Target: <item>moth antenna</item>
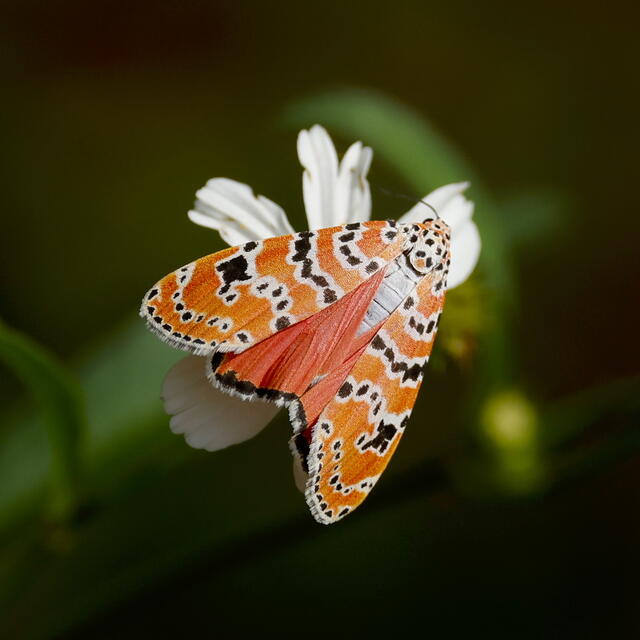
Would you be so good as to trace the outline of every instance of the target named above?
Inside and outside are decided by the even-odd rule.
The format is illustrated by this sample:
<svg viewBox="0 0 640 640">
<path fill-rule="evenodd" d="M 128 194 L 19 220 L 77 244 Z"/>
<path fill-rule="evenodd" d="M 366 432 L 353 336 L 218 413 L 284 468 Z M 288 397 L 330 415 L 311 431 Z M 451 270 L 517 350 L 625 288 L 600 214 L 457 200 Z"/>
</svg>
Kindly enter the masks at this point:
<svg viewBox="0 0 640 640">
<path fill-rule="evenodd" d="M 378 185 L 375 185 L 377 189 L 385 195 L 397 198 L 408 200 L 412 202 L 417 204 L 419 203 L 423 204 L 433 211 L 437 219 L 441 219 L 441 218 L 437 210 L 430 204 L 423 199 L 419 199 L 408 195 L 390 190 L 385 188 Z"/>
</svg>

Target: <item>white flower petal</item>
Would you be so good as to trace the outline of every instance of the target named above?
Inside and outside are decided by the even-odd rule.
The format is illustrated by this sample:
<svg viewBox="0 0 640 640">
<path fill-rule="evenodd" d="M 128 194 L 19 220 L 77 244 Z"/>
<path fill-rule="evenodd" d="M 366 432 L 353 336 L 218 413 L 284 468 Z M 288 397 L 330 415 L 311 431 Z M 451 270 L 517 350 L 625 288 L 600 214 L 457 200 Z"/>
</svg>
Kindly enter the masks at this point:
<svg viewBox="0 0 640 640">
<path fill-rule="evenodd" d="M 371 148 L 363 146 L 361 142 L 355 142 L 346 152 L 340 164 L 335 195 L 335 207 L 338 224 L 366 221 L 370 219 L 371 213 L 371 197 L 369 185 L 366 178 L 371 162 L 373 154 Z"/>
<path fill-rule="evenodd" d="M 189 210 L 188 215 L 189 219 L 196 224 L 214 229 L 218 231 L 225 242 L 230 246 L 234 246 L 239 245 L 251 240 L 260 240 L 237 223 L 231 220 L 227 220 L 220 222 L 216 221 L 216 218 L 211 215 L 201 213 L 195 210 Z"/>
<path fill-rule="evenodd" d="M 479 232 L 472 218 L 474 207 L 473 202 L 464 198 L 463 191 L 469 187 L 468 181 L 446 185 L 435 190 L 422 199 L 437 210 L 439 216 L 451 227 L 451 263 L 449 273 L 447 289 L 451 289 L 465 281 L 474 269 L 478 260 L 481 246 Z M 434 216 L 433 211 L 422 203 L 418 203 L 399 219 L 400 223 L 420 222 Z"/>
<path fill-rule="evenodd" d="M 461 227 L 457 227 L 456 231 L 452 232 L 451 249 L 451 263 L 447 280 L 447 289 L 451 289 L 462 283 L 470 276 L 476 265 L 479 257 L 481 246 L 481 242 L 479 232 L 475 224 L 470 220 Z"/>
<path fill-rule="evenodd" d="M 338 223 L 334 203 L 334 196 L 338 171 L 338 159 L 334 145 L 325 129 L 319 125 L 315 125 L 309 130 L 303 130 L 299 133 L 297 141 L 298 154 L 300 162 L 304 168 L 303 179 L 303 196 L 310 230 L 334 226 Z"/>
<path fill-rule="evenodd" d="M 293 229 L 287 219 L 285 212 L 276 204 L 264 196 L 256 196 L 248 185 L 225 178 L 216 178 L 208 181 L 204 187 L 197 191 L 196 196 L 195 208 L 188 213 L 190 220 L 197 224 L 218 230 L 225 241 L 232 246 L 252 240 L 258 240 L 293 233 Z"/>
<path fill-rule="evenodd" d="M 302 130 L 298 137 L 298 153 L 300 162 L 304 168 L 303 177 L 303 196 L 310 229 L 324 228 L 369 219 L 371 212 L 371 198 L 369 185 L 366 179 L 372 157 L 372 150 L 358 142 L 354 143 L 347 151 L 340 164 L 334 145 L 325 129 L 317 124 L 309 130 Z"/>
<path fill-rule="evenodd" d="M 166 412 L 172 416 L 170 423 L 171 430 L 175 433 L 184 435 L 187 442 L 192 447 L 215 451 L 244 441 L 256 435 L 269 423 L 279 410 L 275 405 L 265 403 L 261 407 L 234 397 L 214 388 L 205 376 L 206 358 L 197 356 L 189 356 L 182 359 L 169 370 L 162 387 L 162 398 Z"/>
<path fill-rule="evenodd" d="M 473 203 L 466 200 L 462 194 L 469 186 L 469 182 L 462 182 L 445 185 L 436 189 L 422 199 L 437 210 L 439 215 L 453 228 L 451 223 L 460 216 L 458 208 L 463 202 L 470 205 L 469 217 L 473 211 Z M 420 222 L 427 218 L 434 216 L 433 211 L 421 202 L 420 201 L 399 219 L 399 223 L 405 223 Z"/>
</svg>

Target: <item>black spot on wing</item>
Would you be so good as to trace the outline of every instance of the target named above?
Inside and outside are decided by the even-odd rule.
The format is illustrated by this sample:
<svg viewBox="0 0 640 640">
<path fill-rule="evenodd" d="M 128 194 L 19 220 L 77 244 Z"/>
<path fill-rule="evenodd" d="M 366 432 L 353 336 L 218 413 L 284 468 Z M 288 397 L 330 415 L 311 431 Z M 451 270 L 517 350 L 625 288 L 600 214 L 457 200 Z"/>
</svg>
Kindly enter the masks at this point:
<svg viewBox="0 0 640 640">
<path fill-rule="evenodd" d="M 386 450 L 398 431 L 398 428 L 394 425 L 390 423 L 386 423 L 382 419 L 377 428 L 374 436 L 368 441 L 361 446 L 362 451 L 371 448 L 376 450 L 382 455 Z"/>
<path fill-rule="evenodd" d="M 251 277 L 248 271 L 248 263 L 246 259 L 243 255 L 238 255 L 222 262 L 216 266 L 216 270 L 220 273 L 225 284 L 219 290 L 219 295 L 224 295 L 229 290 L 232 283 L 249 280 Z"/>
</svg>

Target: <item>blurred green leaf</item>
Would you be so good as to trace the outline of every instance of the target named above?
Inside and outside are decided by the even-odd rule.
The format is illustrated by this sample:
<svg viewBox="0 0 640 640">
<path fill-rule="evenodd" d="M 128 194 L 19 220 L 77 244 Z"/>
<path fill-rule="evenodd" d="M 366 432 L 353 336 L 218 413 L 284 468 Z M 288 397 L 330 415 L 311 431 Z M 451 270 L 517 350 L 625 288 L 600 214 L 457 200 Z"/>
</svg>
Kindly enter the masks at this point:
<svg viewBox="0 0 640 640">
<path fill-rule="evenodd" d="M 22 334 L 0 323 L 0 357 L 24 384 L 37 401 L 45 420 L 50 451 L 50 461 L 51 515 L 54 519 L 63 520 L 69 517 L 78 504 L 79 483 L 81 468 L 81 446 L 86 426 L 82 392 L 76 380 L 50 353 Z M 21 457 L 16 463 L 23 465 L 29 461 Z"/>
<path fill-rule="evenodd" d="M 70 458 L 75 452 L 72 442 L 82 423 L 84 460 L 83 491 L 86 495 L 107 494 L 139 469 L 163 447 L 172 440 L 169 430 L 155 428 L 163 415 L 159 395 L 160 383 L 167 370 L 180 356 L 179 352 L 163 347 L 137 318 L 119 327 L 76 368 L 86 400 L 87 426 L 75 402 L 80 394 L 78 386 L 67 372 L 63 371 L 45 356 L 34 355 L 34 366 L 27 372 L 33 379 L 38 393 L 43 395 L 57 429 L 68 435 L 55 435 L 66 448 L 59 453 Z M 47 481 L 49 470 L 44 441 L 39 434 L 40 425 L 36 417 L 22 415 L 0 440 L 0 485 L 5 489 L 0 494 L 0 531 L 9 529 L 40 507 L 43 487 Z M 30 343 L 23 338 L 10 347 L 3 343 L 3 352 L 13 353 L 23 346 L 30 355 Z M 44 362 L 41 373 L 37 373 L 37 365 L 40 359 Z M 70 468 L 77 474 L 76 463 Z"/>
<path fill-rule="evenodd" d="M 640 377 L 637 376 L 614 381 L 574 394 L 555 403 L 546 410 L 544 416 L 545 427 L 541 433 L 544 446 L 550 449 L 558 448 L 573 440 L 583 437 L 588 430 L 599 423 L 613 424 L 622 421 L 630 425 L 637 425 L 640 408 Z"/>
<path fill-rule="evenodd" d="M 505 212 L 504 221 L 504 230 L 510 244 L 529 246 L 531 242 L 563 233 L 571 223 L 571 213 L 573 209 L 573 201 L 566 192 L 556 189 L 542 187 L 534 190 L 520 190 L 502 197 L 500 201 L 501 209 Z"/>
</svg>

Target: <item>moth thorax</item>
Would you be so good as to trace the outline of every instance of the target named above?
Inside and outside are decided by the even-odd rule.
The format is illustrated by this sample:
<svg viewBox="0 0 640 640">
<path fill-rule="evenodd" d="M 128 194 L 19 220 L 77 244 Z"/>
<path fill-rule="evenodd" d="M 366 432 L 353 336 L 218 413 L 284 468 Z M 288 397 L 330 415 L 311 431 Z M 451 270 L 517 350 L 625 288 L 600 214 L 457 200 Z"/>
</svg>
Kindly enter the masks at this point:
<svg viewBox="0 0 640 640">
<path fill-rule="evenodd" d="M 409 230 L 410 240 L 409 259 L 412 266 L 417 272 L 425 274 L 435 269 L 439 264 L 448 259 L 450 238 L 450 231 L 448 225 L 440 219 L 427 220 L 423 223 L 411 225 Z"/>
</svg>

